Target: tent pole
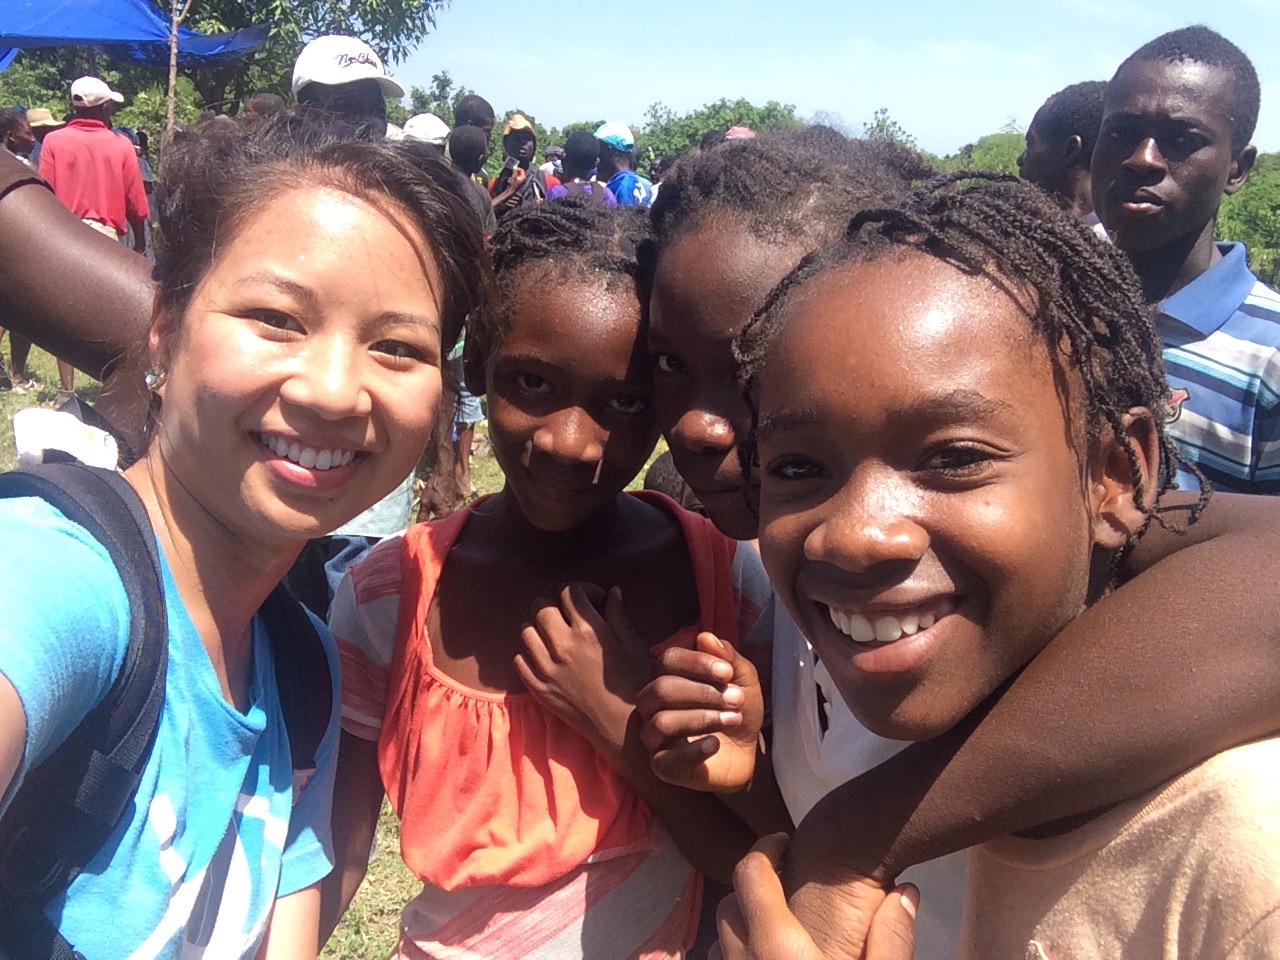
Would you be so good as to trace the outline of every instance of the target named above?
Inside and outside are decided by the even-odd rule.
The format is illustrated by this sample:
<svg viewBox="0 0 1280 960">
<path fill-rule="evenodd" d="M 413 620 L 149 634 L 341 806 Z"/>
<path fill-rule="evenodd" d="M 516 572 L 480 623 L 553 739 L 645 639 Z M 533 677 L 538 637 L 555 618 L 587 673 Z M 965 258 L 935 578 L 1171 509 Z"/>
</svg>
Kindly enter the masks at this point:
<svg viewBox="0 0 1280 960">
<path fill-rule="evenodd" d="M 175 124 L 176 104 L 176 88 L 178 57 L 178 29 L 190 11 L 192 0 L 170 0 L 169 66 L 166 120 L 166 137 L 172 136 Z"/>
</svg>

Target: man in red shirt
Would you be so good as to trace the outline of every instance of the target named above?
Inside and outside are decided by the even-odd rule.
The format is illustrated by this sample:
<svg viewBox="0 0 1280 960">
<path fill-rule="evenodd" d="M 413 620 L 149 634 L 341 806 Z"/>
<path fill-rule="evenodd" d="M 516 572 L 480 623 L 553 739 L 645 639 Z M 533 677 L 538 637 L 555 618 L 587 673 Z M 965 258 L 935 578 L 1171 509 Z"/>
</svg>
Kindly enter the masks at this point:
<svg viewBox="0 0 1280 960">
<path fill-rule="evenodd" d="M 74 116 L 62 129 L 50 132 L 44 139 L 40 156 L 40 172 L 66 207 L 91 227 L 117 240 L 126 233 L 128 224 L 134 227 L 134 249 L 140 253 L 145 251 L 145 222 L 149 214 L 149 207 L 135 150 L 130 140 L 111 131 L 110 120 L 113 104 L 123 102 L 123 96 L 96 77 L 82 77 L 71 84 L 71 94 Z M 74 387 L 74 373 L 71 365 L 58 361 L 63 393 L 69 395 Z"/>
</svg>

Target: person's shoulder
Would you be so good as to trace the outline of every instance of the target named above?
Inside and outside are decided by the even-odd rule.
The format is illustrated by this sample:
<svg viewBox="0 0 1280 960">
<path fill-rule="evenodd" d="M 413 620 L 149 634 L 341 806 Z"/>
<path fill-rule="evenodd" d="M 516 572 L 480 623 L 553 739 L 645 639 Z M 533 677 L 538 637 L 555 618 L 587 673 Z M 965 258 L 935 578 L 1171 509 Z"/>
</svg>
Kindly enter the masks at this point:
<svg viewBox="0 0 1280 960">
<path fill-rule="evenodd" d="M 1197 835 L 1199 841 L 1188 845 L 1185 852 L 1196 862 L 1198 872 L 1235 874 L 1241 864 L 1265 877 L 1280 897 L 1280 807 L 1275 798 L 1280 795 L 1280 738 L 1266 738 L 1223 751 L 1185 772 L 1154 794 L 1129 822 L 1126 831 L 1152 832 L 1158 835 L 1185 829 Z"/>
<path fill-rule="evenodd" d="M 1255 279 L 1254 285 L 1246 297 L 1241 307 L 1242 311 L 1259 318 L 1280 325 L 1280 291 L 1276 290 L 1261 280 Z"/>
<path fill-rule="evenodd" d="M 65 558 L 70 562 L 88 563 L 92 566 L 103 565 L 114 570 L 107 549 L 84 528 L 70 520 L 57 508 L 43 499 L 35 496 L 0 498 L 0 530 L 8 545 L 22 542 L 35 553 L 24 556 L 20 551 L 7 549 L 0 554 L 0 564 L 12 563 L 23 564 L 46 557 Z"/>
</svg>

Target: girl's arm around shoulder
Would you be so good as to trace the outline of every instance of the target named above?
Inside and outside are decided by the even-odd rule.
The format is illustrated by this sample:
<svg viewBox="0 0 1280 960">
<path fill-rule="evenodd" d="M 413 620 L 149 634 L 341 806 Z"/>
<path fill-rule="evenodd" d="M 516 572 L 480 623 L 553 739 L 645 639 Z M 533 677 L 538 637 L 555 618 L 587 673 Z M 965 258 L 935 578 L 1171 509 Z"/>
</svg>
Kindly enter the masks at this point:
<svg viewBox="0 0 1280 960">
<path fill-rule="evenodd" d="M 0 499 L 0 531 L 5 547 L 0 557 L 0 674 L 7 686 L 0 715 L 0 813 L 26 771 L 46 758 L 105 695 L 121 665 L 127 644 L 130 619 L 126 592 L 105 549 L 94 538 L 43 501 L 33 498 Z"/>
<path fill-rule="evenodd" d="M 1108 806 L 1154 788 L 1225 749 L 1280 731 L 1280 592 L 1274 584 L 1274 559 L 1280 552 L 1280 503 L 1271 498 L 1216 495 L 1185 537 L 1153 529 L 1131 559 L 1138 573 L 1074 620 L 992 702 L 943 736 L 911 747 L 823 798 L 796 832 L 784 872 L 795 911 L 805 925 L 826 926 L 833 936 L 857 926 L 841 916 L 839 888 L 859 875 L 887 878 L 909 865 L 1004 835 Z"/>
</svg>

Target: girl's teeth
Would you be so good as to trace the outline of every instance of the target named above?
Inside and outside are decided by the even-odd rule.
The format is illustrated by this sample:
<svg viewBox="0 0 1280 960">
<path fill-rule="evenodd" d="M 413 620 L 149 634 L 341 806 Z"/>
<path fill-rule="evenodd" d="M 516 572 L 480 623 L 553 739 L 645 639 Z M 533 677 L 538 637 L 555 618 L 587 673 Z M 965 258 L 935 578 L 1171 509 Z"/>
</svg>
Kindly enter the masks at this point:
<svg viewBox="0 0 1280 960">
<path fill-rule="evenodd" d="M 896 618 L 889 616 L 882 616 L 875 622 L 875 640 L 884 643 L 895 641 L 901 637 L 903 632 L 900 623 Z"/>
<path fill-rule="evenodd" d="M 933 614 L 908 613 L 900 617 L 889 615 L 881 615 L 873 622 L 861 615 L 828 608 L 830 617 L 834 625 L 857 643 L 869 643 L 873 642 L 888 643 L 893 642 L 904 636 L 911 636 L 934 625 L 936 618 Z"/>
<path fill-rule="evenodd" d="M 332 457 L 331 451 L 325 450 L 319 453 L 316 457 L 315 464 L 316 469 L 323 470 L 327 470 L 331 467 Z"/>
<path fill-rule="evenodd" d="M 848 615 L 849 625 L 848 635 L 857 642 L 866 643 L 874 641 L 876 637 L 875 629 L 867 618 L 857 614 Z"/>
</svg>

